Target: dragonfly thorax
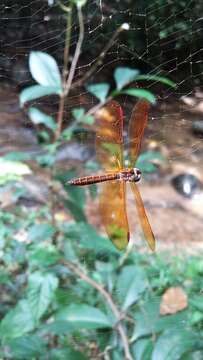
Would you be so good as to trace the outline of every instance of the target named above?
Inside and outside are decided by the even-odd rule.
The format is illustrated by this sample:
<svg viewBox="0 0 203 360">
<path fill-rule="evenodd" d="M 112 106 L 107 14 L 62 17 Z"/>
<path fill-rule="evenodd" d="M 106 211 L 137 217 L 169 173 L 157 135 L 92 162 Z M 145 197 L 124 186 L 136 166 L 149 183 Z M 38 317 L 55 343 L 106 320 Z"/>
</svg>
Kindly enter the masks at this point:
<svg viewBox="0 0 203 360">
<path fill-rule="evenodd" d="M 141 171 L 137 168 L 126 168 L 128 169 L 123 169 L 123 170 L 119 172 L 119 180 L 133 182 L 138 182 L 141 178 Z"/>
</svg>

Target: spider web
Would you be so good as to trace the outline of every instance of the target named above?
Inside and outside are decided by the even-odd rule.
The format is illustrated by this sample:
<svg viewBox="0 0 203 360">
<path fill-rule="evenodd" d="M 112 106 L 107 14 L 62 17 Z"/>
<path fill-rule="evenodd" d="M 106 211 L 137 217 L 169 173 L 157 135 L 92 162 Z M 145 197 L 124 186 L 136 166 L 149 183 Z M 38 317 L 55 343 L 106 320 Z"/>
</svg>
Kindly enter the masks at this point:
<svg viewBox="0 0 203 360">
<path fill-rule="evenodd" d="M 202 35 L 202 24 L 203 18 L 201 17 L 202 5 L 190 0 L 181 2 L 181 5 L 173 6 L 170 1 L 141 2 L 125 1 L 112 3 L 110 6 L 107 1 L 95 1 L 89 0 L 85 9 L 85 40 L 83 50 L 78 69 L 78 74 L 90 68 L 95 62 L 102 48 L 112 36 L 114 31 L 123 23 L 129 23 L 130 30 L 120 36 L 108 52 L 102 64 L 97 72 L 98 77 L 114 65 L 128 62 L 131 66 L 138 67 L 146 72 L 160 74 L 164 73 L 171 77 L 178 85 L 176 95 L 185 94 L 183 87 L 189 91 L 196 85 L 201 85 L 202 72 L 203 66 L 201 41 Z M 28 54 L 32 49 L 50 52 L 62 65 L 62 59 L 66 22 L 64 14 L 54 0 L 41 1 L 37 0 L 31 1 L 16 1 L 8 0 L 1 2 L 0 8 L 1 24 L 1 50 L 0 54 L 1 72 L 1 79 L 16 82 L 20 85 L 29 76 L 26 72 Z M 75 16 L 72 26 L 72 51 L 76 43 L 78 27 Z M 171 95 L 171 90 L 165 91 Z"/>
</svg>

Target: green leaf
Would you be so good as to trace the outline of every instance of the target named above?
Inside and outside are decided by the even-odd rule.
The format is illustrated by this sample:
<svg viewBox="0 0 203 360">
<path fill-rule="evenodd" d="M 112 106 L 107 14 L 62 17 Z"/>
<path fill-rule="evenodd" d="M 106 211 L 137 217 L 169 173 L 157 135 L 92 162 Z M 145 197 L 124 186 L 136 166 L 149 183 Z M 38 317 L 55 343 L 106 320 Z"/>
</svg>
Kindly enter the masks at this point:
<svg viewBox="0 0 203 360">
<path fill-rule="evenodd" d="M 20 100 L 20 102 L 21 108 L 26 102 L 30 101 L 46 96 L 56 94 L 56 95 L 60 95 L 62 92 L 61 88 L 57 86 L 48 86 L 34 85 L 22 90 L 22 91 L 19 96 Z"/>
<path fill-rule="evenodd" d="M 155 81 L 160 82 L 171 87 L 176 88 L 176 84 L 172 81 L 171 80 L 164 77 L 153 75 L 139 75 L 136 77 L 136 81 L 142 80 Z"/>
<path fill-rule="evenodd" d="M 189 351 L 194 351 L 203 348 L 203 343 L 201 339 L 200 341 L 199 335 L 194 334 L 194 332 L 185 330 L 183 329 L 180 331 L 176 329 L 171 330 L 169 329 L 164 332 L 158 339 L 155 345 L 154 350 L 152 356 L 152 360 L 168 360 L 172 359 L 174 360 L 178 360 L 185 354 Z"/>
<path fill-rule="evenodd" d="M 45 125 L 45 126 L 53 131 L 55 130 L 57 126 L 54 118 L 53 117 L 46 114 L 42 112 L 36 108 L 34 107 L 30 107 L 28 111 L 28 115 L 33 123 L 36 124 L 41 124 Z"/>
<path fill-rule="evenodd" d="M 64 320 L 57 320 L 50 323 L 51 324 L 46 324 L 40 328 L 40 332 L 41 331 L 46 334 L 51 334 L 59 336 L 60 335 L 66 334 L 66 335 L 70 333 L 75 332 L 76 329 L 75 326 L 68 321 Z"/>
<path fill-rule="evenodd" d="M 80 246 L 81 246 L 87 249 L 92 249 L 98 252 L 106 251 L 111 252 L 118 254 L 119 254 L 119 252 L 108 239 L 99 235 L 92 226 L 84 222 L 82 222 L 75 224 L 71 224 L 71 223 L 65 226 L 64 225 L 64 230 L 63 230 L 66 234 L 71 240 L 72 241 L 79 241 Z"/>
<path fill-rule="evenodd" d="M 195 296 L 191 297 L 189 301 L 190 303 L 191 304 L 200 311 L 203 312 L 203 299 L 202 295 L 193 295 Z"/>
<path fill-rule="evenodd" d="M 45 346 L 44 341 L 39 336 L 33 335 L 25 335 L 27 336 L 20 337 L 12 340 L 7 344 L 6 344 L 11 352 L 12 358 L 19 359 L 29 359 L 45 357 L 47 352 Z"/>
<path fill-rule="evenodd" d="M 0 335 L 1 339 L 6 340 L 12 339 L 18 337 L 19 337 L 33 330 L 35 326 L 35 322 L 34 319 L 29 302 L 26 300 L 21 300 L 14 308 L 7 312 L 6 316 L 1 320 L 0 327 Z"/>
<path fill-rule="evenodd" d="M 28 281 L 28 300 L 33 313 L 35 320 L 39 320 L 44 313 L 45 313 L 51 302 L 54 296 L 55 291 L 58 285 L 58 279 L 53 274 L 49 273 L 45 273 L 45 274 L 38 271 L 39 272 L 32 273 L 29 278 Z"/>
<path fill-rule="evenodd" d="M 140 307 L 140 311 L 134 315 L 135 321 L 135 327 L 133 335 L 131 340 L 135 340 L 143 336 L 158 333 L 169 328 L 174 329 L 178 327 L 182 332 L 187 322 L 187 311 L 183 311 L 173 315 L 162 316 L 159 314 L 160 304 L 160 299 L 153 298 Z"/>
<path fill-rule="evenodd" d="M 55 86 L 59 87 L 62 92 L 62 83 L 59 69 L 57 64 L 54 58 L 48 54 L 40 51 L 32 51 L 29 57 L 29 66 L 32 76 L 35 80 L 35 81 L 41 85 L 46 86 Z"/>
<path fill-rule="evenodd" d="M 63 201 L 66 208 L 68 208 L 70 212 L 73 216 L 76 221 L 82 221 L 86 222 L 86 217 L 84 212 L 82 208 L 76 204 L 73 200 L 69 199 L 64 199 L 64 201 Z"/>
<path fill-rule="evenodd" d="M 122 304 L 122 309 L 125 310 L 139 299 L 141 293 L 147 288 L 148 284 L 148 282 L 143 268 L 132 265 L 129 265 L 124 267 L 118 277 L 117 286 L 117 287 L 116 291 L 119 299 Z"/>
<path fill-rule="evenodd" d="M 34 246 L 34 249 L 32 248 L 28 255 L 29 255 L 29 266 L 32 268 L 40 267 L 44 268 L 48 266 L 53 265 L 59 260 L 60 256 L 59 252 L 55 247 L 55 246 L 51 244 L 47 244 L 47 242 L 43 242 L 45 243 L 40 243 Z"/>
<path fill-rule="evenodd" d="M 153 163 L 154 160 L 158 160 L 159 162 L 164 163 L 166 160 L 162 154 L 160 152 L 156 151 L 148 151 L 143 153 L 138 157 L 138 159 L 136 165 L 138 168 L 142 170 L 142 172 L 156 172 L 157 170 L 157 168 Z"/>
<path fill-rule="evenodd" d="M 62 310 L 58 313 L 57 318 L 59 320 L 65 320 L 74 325 L 76 329 L 93 329 L 106 328 L 110 328 L 114 325 L 102 311 L 97 308 L 83 304 L 72 304 L 66 308 Z"/>
<path fill-rule="evenodd" d="M 156 102 L 156 98 L 151 92 L 147 90 L 134 88 L 130 88 L 130 89 L 123 90 L 118 93 L 119 94 L 124 94 L 135 97 L 142 98 L 148 101 L 153 104 L 157 103 Z"/>
<path fill-rule="evenodd" d="M 111 86 L 107 83 L 102 83 L 98 84 L 90 85 L 86 87 L 89 92 L 100 100 L 100 102 L 104 103 L 108 94 L 110 87 Z"/>
<path fill-rule="evenodd" d="M 45 241 L 48 239 L 48 240 L 52 238 L 55 232 L 55 228 L 52 225 L 48 223 L 42 223 L 40 224 L 35 224 L 30 227 L 28 234 L 28 240 L 29 238 L 32 242 L 36 242 Z"/>
<path fill-rule="evenodd" d="M 141 338 L 134 343 L 132 347 L 132 352 L 136 360 L 151 360 L 152 358 L 153 342 L 151 338 Z"/>
<path fill-rule="evenodd" d="M 94 123 L 94 117 L 90 115 L 86 116 L 85 115 L 85 109 L 83 108 L 74 108 L 72 112 L 73 116 L 78 123 L 82 123 L 86 124 L 91 125 Z"/>
<path fill-rule="evenodd" d="M 80 119 L 84 116 L 85 112 L 85 109 L 83 108 L 75 108 L 72 110 L 72 114 L 75 119 L 75 120 L 80 121 Z"/>
<path fill-rule="evenodd" d="M 139 73 L 140 72 L 136 69 L 132 69 L 127 67 L 119 67 L 115 69 L 114 76 L 116 84 L 116 89 L 119 90 L 120 90 L 128 84 L 134 80 Z"/>
</svg>

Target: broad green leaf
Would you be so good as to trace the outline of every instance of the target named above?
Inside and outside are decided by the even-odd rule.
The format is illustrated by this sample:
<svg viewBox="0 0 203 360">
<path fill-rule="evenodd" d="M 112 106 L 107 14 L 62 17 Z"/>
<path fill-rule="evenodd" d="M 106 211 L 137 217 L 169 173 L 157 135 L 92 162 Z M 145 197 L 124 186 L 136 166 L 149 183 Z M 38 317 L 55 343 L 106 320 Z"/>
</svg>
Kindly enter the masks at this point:
<svg viewBox="0 0 203 360">
<path fill-rule="evenodd" d="M 102 83 L 98 84 L 90 85 L 86 87 L 89 92 L 100 100 L 101 103 L 105 102 L 110 88 L 110 85 L 107 83 Z"/>
<path fill-rule="evenodd" d="M 65 320 L 74 325 L 78 330 L 83 329 L 92 329 L 107 328 L 111 328 L 114 324 L 110 322 L 109 318 L 100 310 L 97 308 L 83 304 L 72 304 L 66 308 L 62 310 L 58 313 L 57 318 L 59 320 Z"/>
<path fill-rule="evenodd" d="M 59 335 L 68 334 L 76 331 L 76 327 L 68 321 L 64 320 L 57 320 L 50 323 L 51 324 L 46 324 L 40 328 L 40 332 L 41 331 L 46 334 L 51 334 L 49 333 L 59 336 Z M 67 297 L 67 294 L 66 295 Z"/>
<path fill-rule="evenodd" d="M 147 288 L 148 284 L 148 282 L 143 268 L 132 265 L 126 265 L 122 270 L 118 277 L 116 292 L 120 301 L 122 304 L 122 309 L 124 309 L 125 310 L 139 299 L 141 293 Z"/>
<path fill-rule="evenodd" d="M 30 101 L 46 96 L 56 94 L 56 95 L 60 95 L 62 92 L 61 88 L 60 87 L 55 85 L 51 86 L 50 86 L 35 85 L 31 86 L 22 90 L 19 96 L 20 100 L 20 102 L 21 108 L 26 102 Z"/>
<path fill-rule="evenodd" d="M 39 51 L 32 51 L 29 57 L 29 66 L 32 76 L 35 80 L 35 81 L 41 85 L 46 86 L 56 86 L 60 88 L 62 91 L 62 85 L 60 72 L 57 64 L 54 58 L 50 55 L 46 53 Z"/>
<path fill-rule="evenodd" d="M 62 138 L 67 141 L 71 140 L 73 134 L 74 128 L 75 127 L 68 127 L 64 129 L 61 134 L 61 138 Z"/>
<path fill-rule="evenodd" d="M 97 252 L 107 251 L 113 253 L 119 254 L 119 252 L 108 239 L 99 235 L 92 226 L 84 222 L 80 222 L 76 224 L 71 224 L 64 225 L 64 231 L 67 237 L 68 236 L 71 240 L 72 241 L 78 241 L 80 246 L 85 248 L 88 249 L 92 249 L 96 251 Z"/>
<path fill-rule="evenodd" d="M 52 265 L 54 264 L 59 260 L 60 256 L 59 252 L 54 245 L 50 244 L 51 243 L 43 242 L 45 243 L 40 243 L 31 248 L 31 249 L 28 254 L 29 258 L 29 266 L 34 268 L 39 267 L 46 268 L 44 267 Z"/>
<path fill-rule="evenodd" d="M 202 295 L 195 295 L 191 297 L 189 301 L 190 303 L 191 304 L 200 311 L 203 312 L 203 299 Z"/>
<path fill-rule="evenodd" d="M 70 199 L 64 199 L 64 201 L 63 201 L 65 206 L 70 212 L 73 216 L 76 221 L 82 221 L 86 222 L 86 217 L 84 212 L 82 208 L 74 201 Z"/>
<path fill-rule="evenodd" d="M 55 232 L 55 230 L 53 226 L 51 224 L 47 223 L 38 223 L 40 224 L 35 224 L 30 227 L 28 234 L 28 240 L 29 238 L 32 242 L 36 242 L 45 241 L 52 238 Z"/>
<path fill-rule="evenodd" d="M 58 285 L 58 281 L 57 277 L 50 273 L 42 273 L 38 271 L 39 272 L 32 273 L 29 278 L 28 281 L 28 299 L 31 309 L 35 319 L 39 320 L 44 313 L 45 313 L 51 302 L 54 296 L 55 291 Z"/>
<path fill-rule="evenodd" d="M 118 93 L 123 94 L 124 94 L 135 97 L 142 98 L 148 101 L 153 104 L 157 103 L 156 102 L 156 98 L 150 91 L 142 89 L 132 88 L 128 88 L 130 89 L 123 90 Z"/>
<path fill-rule="evenodd" d="M 75 120 L 80 121 L 80 119 L 84 116 L 85 112 L 85 109 L 83 108 L 75 108 L 72 110 L 72 114 L 75 119 Z"/>
<path fill-rule="evenodd" d="M 140 312 L 135 313 L 134 317 L 135 319 L 135 327 L 134 332 L 132 336 L 132 341 L 144 336 L 158 333 L 169 328 L 174 329 L 178 329 L 182 331 L 186 325 L 188 321 L 187 315 L 187 311 L 183 311 L 173 315 L 162 316 L 159 314 L 160 304 L 160 299 L 153 298 L 140 307 Z"/>
<path fill-rule="evenodd" d="M 78 123 L 82 123 L 86 124 L 91 125 L 94 123 L 94 117 L 90 115 L 85 116 L 85 109 L 83 108 L 74 108 L 72 112 L 73 116 Z"/>
<path fill-rule="evenodd" d="M 21 300 L 16 306 L 9 311 L 7 313 L 0 323 L 0 336 L 2 340 L 7 340 L 19 337 L 33 330 L 35 326 L 34 316 L 33 315 L 29 302 L 26 300 Z"/>
<path fill-rule="evenodd" d="M 191 331 L 182 329 L 180 332 L 176 329 L 171 330 L 169 329 L 164 332 L 158 339 L 155 345 L 152 356 L 152 360 L 168 360 L 172 359 L 175 360 L 179 360 L 182 356 L 188 352 L 194 351 L 203 348 L 203 339 L 200 339 L 198 335 Z"/>
<path fill-rule="evenodd" d="M 29 359 L 45 357 L 47 352 L 45 346 L 43 339 L 38 336 L 34 335 L 27 335 L 25 336 L 19 337 L 12 340 L 7 344 L 6 344 L 11 352 L 12 358 L 19 359 Z"/>
<path fill-rule="evenodd" d="M 127 67 L 119 67 L 115 69 L 114 76 L 116 84 L 116 89 L 119 90 L 120 90 L 128 84 L 134 80 L 139 73 L 140 72 L 136 69 L 132 69 Z"/>
<path fill-rule="evenodd" d="M 148 151 L 143 153 L 138 157 L 138 159 L 136 165 L 142 172 L 157 172 L 157 165 L 156 167 L 153 163 L 154 160 L 158 160 L 160 163 L 164 163 L 166 160 L 162 154 L 160 152 L 156 151 Z"/>
<path fill-rule="evenodd" d="M 152 358 L 153 342 L 151 338 L 142 338 L 138 340 L 132 345 L 132 352 L 136 360 L 151 360 Z"/>
<path fill-rule="evenodd" d="M 57 126 L 54 118 L 53 117 L 46 114 L 34 107 L 30 107 L 28 111 L 28 114 L 31 120 L 34 124 L 41 124 L 45 125 L 45 126 L 53 131 L 55 130 Z"/>
<path fill-rule="evenodd" d="M 172 81 L 171 80 L 161 76 L 152 75 L 148 74 L 150 75 L 139 75 L 136 77 L 136 81 L 142 80 L 155 81 L 160 82 L 166 85 L 170 86 L 174 88 L 176 88 L 176 84 Z"/>
</svg>

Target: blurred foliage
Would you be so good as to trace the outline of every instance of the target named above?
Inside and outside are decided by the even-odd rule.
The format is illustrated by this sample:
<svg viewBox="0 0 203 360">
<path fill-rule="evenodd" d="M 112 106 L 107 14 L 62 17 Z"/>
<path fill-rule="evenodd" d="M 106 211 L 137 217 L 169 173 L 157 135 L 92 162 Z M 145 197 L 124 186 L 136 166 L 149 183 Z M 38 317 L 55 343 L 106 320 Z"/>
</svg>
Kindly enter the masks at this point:
<svg viewBox="0 0 203 360">
<path fill-rule="evenodd" d="M 203 353 L 202 308 L 203 310 L 202 288 L 203 262 L 201 256 L 187 258 L 180 256 L 170 257 L 166 254 L 156 255 L 131 253 L 126 256 L 116 250 L 106 238 L 102 237 L 88 224 L 81 222 L 80 223 L 59 221 L 54 225 L 50 224 L 50 209 L 46 207 L 28 212 L 21 206 L 15 208 L 15 213 L 0 210 L 1 248 L 0 284 L 1 290 L 0 312 L 1 316 L 0 328 L 1 348 L 0 353 L 2 358 L 21 359 L 88 359 L 109 350 L 111 358 L 122 358 L 122 347 L 115 329 L 115 318 L 102 295 L 88 284 L 76 278 L 61 259 L 73 262 L 99 284 L 105 287 L 123 314 L 123 322 L 126 326 L 132 353 L 135 359 L 151 360 L 182 359 L 202 359 Z M 172 286 L 180 286 L 185 289 L 189 299 L 188 308 L 176 314 L 161 316 L 159 312 L 161 296 L 165 290 Z M 55 233 L 61 231 L 56 243 L 54 240 Z"/>
</svg>

